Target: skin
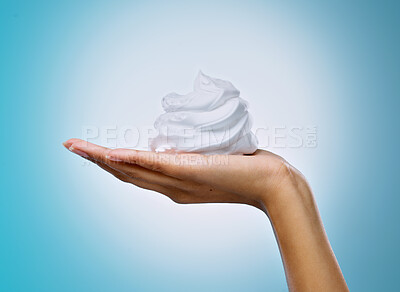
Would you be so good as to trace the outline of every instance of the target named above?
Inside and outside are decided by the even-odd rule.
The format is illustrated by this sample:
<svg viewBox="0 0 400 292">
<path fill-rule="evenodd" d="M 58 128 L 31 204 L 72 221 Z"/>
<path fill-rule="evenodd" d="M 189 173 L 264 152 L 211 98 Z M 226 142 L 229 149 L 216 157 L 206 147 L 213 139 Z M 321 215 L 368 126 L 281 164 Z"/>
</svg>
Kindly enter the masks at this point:
<svg viewBox="0 0 400 292">
<path fill-rule="evenodd" d="M 164 194 L 175 202 L 183 204 L 200 203 L 239 203 L 253 206 L 265 212 L 272 224 L 282 257 L 289 291 L 349 291 L 326 234 L 311 190 L 304 176 L 281 157 L 265 150 L 257 150 L 253 155 L 220 155 L 206 156 L 198 154 L 172 154 L 122 149 L 109 149 L 77 139 L 70 139 L 63 144 L 69 150 L 91 161 L 124 182 Z"/>
</svg>

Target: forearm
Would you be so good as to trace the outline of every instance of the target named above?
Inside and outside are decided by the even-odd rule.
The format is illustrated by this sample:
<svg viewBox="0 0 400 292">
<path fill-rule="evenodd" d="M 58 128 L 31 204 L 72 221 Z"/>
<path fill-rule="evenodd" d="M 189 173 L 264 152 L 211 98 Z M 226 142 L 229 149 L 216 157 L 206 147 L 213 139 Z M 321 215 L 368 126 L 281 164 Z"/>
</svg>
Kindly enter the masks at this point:
<svg viewBox="0 0 400 292">
<path fill-rule="evenodd" d="M 312 194 L 307 184 L 303 178 L 295 175 L 283 183 L 279 188 L 279 192 L 271 198 L 271 195 L 264 203 L 266 211 L 271 221 L 280 250 L 284 266 L 289 289 L 292 291 L 348 291 L 348 289 L 326 235 L 324 229 L 317 207 Z"/>
</svg>

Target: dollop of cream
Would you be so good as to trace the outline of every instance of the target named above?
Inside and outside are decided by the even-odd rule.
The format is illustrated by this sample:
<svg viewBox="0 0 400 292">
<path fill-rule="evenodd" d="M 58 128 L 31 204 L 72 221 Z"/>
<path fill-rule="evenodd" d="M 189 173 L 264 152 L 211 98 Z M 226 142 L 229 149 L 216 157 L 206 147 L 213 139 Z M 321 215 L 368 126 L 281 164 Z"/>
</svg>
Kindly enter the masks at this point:
<svg viewBox="0 0 400 292">
<path fill-rule="evenodd" d="M 251 130 L 252 120 L 248 110 L 248 103 L 240 97 L 240 92 L 228 81 L 209 77 L 200 71 L 194 83 L 194 91 L 184 95 L 173 93 L 168 94 L 161 100 L 165 113 L 158 117 L 154 125 L 159 134 L 150 141 L 150 148 L 157 152 L 192 152 L 204 154 L 251 154 L 256 151 L 258 142 Z"/>
</svg>

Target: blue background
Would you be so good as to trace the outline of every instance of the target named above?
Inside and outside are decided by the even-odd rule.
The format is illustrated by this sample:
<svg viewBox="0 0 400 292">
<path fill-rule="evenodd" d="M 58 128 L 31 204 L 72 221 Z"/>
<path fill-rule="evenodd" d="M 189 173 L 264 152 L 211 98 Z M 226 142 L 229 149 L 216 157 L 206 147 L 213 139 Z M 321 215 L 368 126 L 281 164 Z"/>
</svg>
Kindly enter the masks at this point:
<svg viewBox="0 0 400 292">
<path fill-rule="evenodd" d="M 248 97 L 257 127 L 269 124 L 314 125 L 318 126 L 318 146 L 314 149 L 270 149 L 284 156 L 304 173 L 312 185 L 328 235 L 351 291 L 392 291 L 398 289 L 399 259 L 399 156 L 397 150 L 399 143 L 400 64 L 399 60 L 400 6 L 398 1 L 201 1 L 4 1 L 0 3 L 1 189 L 0 208 L 0 291 L 287 291 L 278 249 L 267 219 L 261 212 L 246 206 L 179 206 L 156 194 L 125 185 L 64 150 L 60 143 L 71 137 L 81 137 L 82 125 L 150 125 L 160 110 L 159 101 L 163 94 L 175 89 L 188 90 L 197 70 L 202 69 L 211 75 L 232 80 Z"/>
</svg>

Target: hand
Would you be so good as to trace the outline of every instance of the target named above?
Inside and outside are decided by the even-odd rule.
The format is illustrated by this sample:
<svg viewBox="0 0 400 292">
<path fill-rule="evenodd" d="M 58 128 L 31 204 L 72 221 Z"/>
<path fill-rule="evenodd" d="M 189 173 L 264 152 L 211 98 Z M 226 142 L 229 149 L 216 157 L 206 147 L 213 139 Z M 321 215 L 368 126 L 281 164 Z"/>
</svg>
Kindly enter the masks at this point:
<svg viewBox="0 0 400 292">
<path fill-rule="evenodd" d="M 171 154 L 123 149 L 112 150 L 78 139 L 70 139 L 64 143 L 64 146 L 73 152 L 86 158 L 121 180 L 139 187 L 162 193 L 178 203 L 239 203 L 251 205 L 265 211 L 265 204 L 278 194 L 283 181 L 287 180 L 290 174 L 296 172 L 283 158 L 266 151 L 258 150 L 252 155 L 212 155 L 208 156 L 197 154 Z"/>
<path fill-rule="evenodd" d="M 264 211 L 270 218 L 283 259 L 289 290 L 298 291 L 349 291 L 326 235 L 311 190 L 302 174 L 280 157 L 266 151 L 258 150 L 252 155 L 216 155 L 206 156 L 198 154 L 172 154 L 122 149 L 109 149 L 77 139 L 70 139 L 63 145 L 73 152 L 95 163 L 122 181 L 164 194 L 177 203 L 240 203 L 254 206 Z"/>
</svg>

